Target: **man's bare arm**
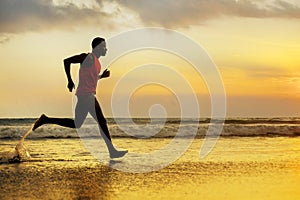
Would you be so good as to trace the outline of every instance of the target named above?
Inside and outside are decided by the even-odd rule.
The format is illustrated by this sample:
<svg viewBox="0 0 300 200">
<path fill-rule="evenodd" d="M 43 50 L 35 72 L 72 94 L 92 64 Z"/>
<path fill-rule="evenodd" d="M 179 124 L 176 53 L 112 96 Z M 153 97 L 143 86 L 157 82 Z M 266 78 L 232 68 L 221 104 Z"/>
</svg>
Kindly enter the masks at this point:
<svg viewBox="0 0 300 200">
<path fill-rule="evenodd" d="M 99 79 L 106 78 L 110 76 L 110 71 L 107 70 L 109 69 L 105 69 L 105 71 L 101 74 L 103 75 L 99 75 L 98 78 Z"/>
<path fill-rule="evenodd" d="M 68 80 L 68 84 L 67 86 L 70 92 L 72 92 L 72 91 L 75 87 L 75 85 L 72 79 L 70 71 L 71 64 L 82 63 L 85 59 L 87 55 L 87 54 L 82 53 L 84 54 L 77 55 L 64 59 L 64 67 L 66 75 Z"/>
</svg>

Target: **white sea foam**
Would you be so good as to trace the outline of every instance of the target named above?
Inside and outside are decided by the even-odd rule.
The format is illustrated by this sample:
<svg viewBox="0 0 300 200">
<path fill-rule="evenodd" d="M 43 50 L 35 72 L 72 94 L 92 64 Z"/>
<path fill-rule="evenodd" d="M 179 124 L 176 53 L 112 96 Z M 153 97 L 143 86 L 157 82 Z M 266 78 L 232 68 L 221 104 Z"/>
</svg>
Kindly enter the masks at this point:
<svg viewBox="0 0 300 200">
<path fill-rule="evenodd" d="M 148 138 L 152 137 L 157 138 L 162 138 L 173 137 L 178 133 L 179 125 L 183 133 L 183 137 L 187 137 L 191 135 L 191 130 L 196 127 L 198 127 L 197 137 L 203 137 L 206 135 L 209 123 L 212 122 L 212 129 L 214 123 L 218 123 L 218 120 L 211 121 L 208 119 L 201 119 L 200 121 L 193 119 L 169 119 L 165 124 L 161 124 L 159 119 L 154 119 L 149 124 L 149 119 L 133 119 L 136 124 L 132 124 L 126 119 L 118 120 L 122 124 L 117 124 L 112 120 L 108 120 L 109 129 L 112 137 L 127 137 Z M 230 137 L 228 136 L 265 136 L 269 137 L 276 136 L 300 136 L 300 118 L 274 118 L 270 119 L 264 118 L 265 119 L 255 118 L 248 118 L 244 119 L 227 119 L 223 127 L 222 136 Z M 78 138 L 79 136 L 75 129 L 66 128 L 55 125 L 45 125 L 30 133 L 31 134 L 27 137 L 31 139 L 48 138 Z M 22 134 L 26 132 L 32 124 L 32 120 L 6 120 L 4 122 L 0 120 L 0 139 L 17 139 L 22 137 Z M 80 130 L 80 137 L 99 137 L 99 131 L 97 126 L 92 120 L 88 120 Z"/>
<path fill-rule="evenodd" d="M 30 158 L 31 157 L 29 152 L 26 148 L 24 144 L 24 142 L 26 138 L 32 131 L 32 126 L 23 136 L 20 140 L 15 147 L 15 148 L 10 151 L 5 152 L 1 152 L 0 157 L 0 163 L 13 162 L 19 162 L 24 161 Z"/>
</svg>

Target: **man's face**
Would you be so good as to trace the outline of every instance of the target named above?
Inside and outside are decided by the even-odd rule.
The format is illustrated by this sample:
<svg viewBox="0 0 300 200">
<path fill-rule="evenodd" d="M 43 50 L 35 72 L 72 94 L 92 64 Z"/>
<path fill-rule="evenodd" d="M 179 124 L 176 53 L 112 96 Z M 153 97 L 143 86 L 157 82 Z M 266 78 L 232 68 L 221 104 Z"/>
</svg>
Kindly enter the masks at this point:
<svg viewBox="0 0 300 200">
<path fill-rule="evenodd" d="M 106 46 L 106 42 L 105 41 L 101 42 L 98 46 L 97 44 L 97 47 L 94 48 L 94 51 L 97 57 L 104 56 L 106 55 L 107 50 Z"/>
</svg>

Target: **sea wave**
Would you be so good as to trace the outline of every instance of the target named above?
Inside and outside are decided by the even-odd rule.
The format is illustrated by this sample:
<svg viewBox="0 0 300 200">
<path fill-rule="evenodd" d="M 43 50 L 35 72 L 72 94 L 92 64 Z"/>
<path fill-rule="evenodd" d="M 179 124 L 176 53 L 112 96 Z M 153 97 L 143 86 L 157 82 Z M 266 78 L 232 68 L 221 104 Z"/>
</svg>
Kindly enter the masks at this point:
<svg viewBox="0 0 300 200">
<path fill-rule="evenodd" d="M 199 119 L 185 119 L 181 120 L 177 118 L 165 120 L 163 119 L 156 119 L 152 120 L 143 118 L 138 119 L 119 119 L 117 124 L 114 119 L 108 119 L 108 124 L 110 132 L 113 137 L 157 138 L 168 138 L 178 136 L 179 127 L 181 132 L 179 137 L 195 137 L 205 137 L 209 126 L 212 131 L 210 135 L 212 137 L 217 136 L 217 130 L 218 124 L 223 122 L 221 120 Z M 300 136 L 300 118 L 256 118 L 236 119 L 226 119 L 221 134 L 222 137 L 231 137 L 235 136 L 242 137 L 275 137 L 279 136 L 286 137 L 291 137 Z M 28 137 L 32 139 L 47 138 L 68 138 L 91 137 L 99 137 L 99 131 L 97 126 L 93 120 L 89 119 L 85 123 L 83 127 L 77 130 L 68 128 L 61 127 L 56 125 L 45 125 L 32 132 Z M 35 119 L 0 119 L 0 139 L 17 139 L 27 132 L 30 128 Z M 195 129 L 198 133 L 193 133 Z"/>
</svg>

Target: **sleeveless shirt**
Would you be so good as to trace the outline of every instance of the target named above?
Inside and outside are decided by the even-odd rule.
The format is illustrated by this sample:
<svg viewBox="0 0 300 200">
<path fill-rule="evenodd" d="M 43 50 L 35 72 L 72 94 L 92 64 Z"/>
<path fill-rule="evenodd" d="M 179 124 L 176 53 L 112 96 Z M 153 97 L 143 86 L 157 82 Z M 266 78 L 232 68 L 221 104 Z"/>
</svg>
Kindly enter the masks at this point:
<svg viewBox="0 0 300 200">
<path fill-rule="evenodd" d="M 101 65 L 97 57 L 94 55 L 90 53 L 89 53 L 83 63 L 81 63 L 79 71 L 79 82 L 78 87 L 76 91 L 76 95 L 78 96 L 85 95 L 96 94 L 96 90 L 98 79 L 99 74 L 101 70 Z M 88 64 L 88 63 L 87 59 L 94 60 Z"/>
</svg>

